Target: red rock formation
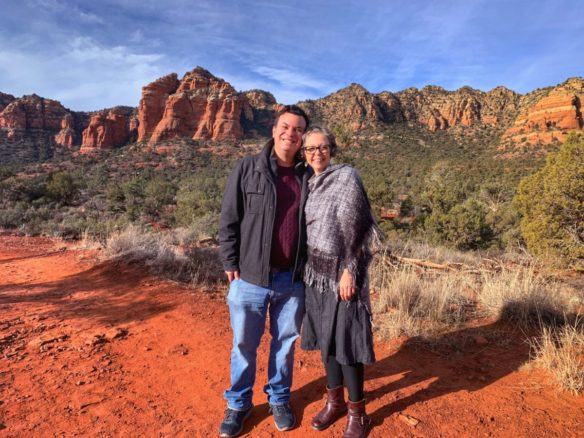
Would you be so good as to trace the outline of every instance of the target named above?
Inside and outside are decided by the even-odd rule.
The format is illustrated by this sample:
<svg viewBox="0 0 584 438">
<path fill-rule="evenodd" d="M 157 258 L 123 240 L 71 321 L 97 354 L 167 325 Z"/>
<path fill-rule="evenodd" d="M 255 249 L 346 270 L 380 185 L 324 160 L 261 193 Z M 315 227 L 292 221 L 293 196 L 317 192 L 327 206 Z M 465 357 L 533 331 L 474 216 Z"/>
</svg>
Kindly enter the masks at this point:
<svg viewBox="0 0 584 438">
<path fill-rule="evenodd" d="M 58 134 L 56 134 L 54 138 L 56 143 L 61 146 L 64 146 L 70 149 L 73 147 L 75 138 L 74 121 L 72 114 L 66 114 L 61 121 L 61 129 Z"/>
<path fill-rule="evenodd" d="M 359 84 L 351 84 L 351 85 L 321 99 L 300 102 L 299 105 L 307 112 L 314 123 L 323 123 L 333 126 L 341 126 L 348 128 L 352 131 L 357 131 L 364 128 L 377 126 L 384 122 L 388 113 L 391 112 L 389 103 L 391 99 L 385 94 L 383 99 L 378 99 L 377 96 L 369 92 Z"/>
<path fill-rule="evenodd" d="M 60 130 L 61 120 L 70 112 L 57 101 L 43 98 L 33 94 L 11 101 L 3 110 L 0 114 L 0 130 L 4 132 L 7 138 L 13 140 L 24 138 L 27 133 L 37 133 L 45 131 L 50 132 L 55 132 Z"/>
<path fill-rule="evenodd" d="M 169 96 L 177 90 L 179 83 L 176 73 L 172 73 L 157 80 L 142 88 L 142 96 L 139 105 L 139 111 L 138 141 L 145 141 L 149 140 L 157 125 L 161 120 L 163 116 L 166 102 Z"/>
<path fill-rule="evenodd" d="M 83 132 L 83 139 L 80 153 L 86 153 L 103 149 L 112 149 L 123 145 L 127 143 L 131 137 L 130 125 L 132 108 L 122 107 L 117 107 L 107 111 L 102 111 L 93 115 L 90 120 L 89 125 Z"/>
<path fill-rule="evenodd" d="M 522 110 L 511 127 L 507 129 L 503 135 L 503 140 L 508 140 L 514 143 L 527 143 L 532 145 L 537 143 L 548 144 L 555 140 L 563 141 L 568 131 L 583 129 L 584 123 L 581 106 L 584 99 L 584 80 L 580 78 L 571 78 L 559 86 L 547 89 L 542 92 L 536 92 L 526 95 L 523 100 Z"/>
<path fill-rule="evenodd" d="M 430 131 L 443 130 L 455 127 L 472 127 L 483 124 L 492 125 L 503 119 L 507 119 L 509 113 L 514 113 L 519 96 L 503 87 L 499 87 L 487 93 L 467 87 L 463 87 L 457 91 L 451 92 L 436 86 L 428 86 L 419 91 L 415 88 L 411 88 L 398 93 L 397 94 L 407 120 L 416 121 L 426 126 Z"/>
<path fill-rule="evenodd" d="M 176 87 L 176 75 L 169 75 L 143 88 L 143 92 L 139 110 L 140 116 L 139 141 L 148 140 L 153 143 L 163 140 L 184 137 L 213 140 L 239 139 L 243 137 L 243 131 L 240 121 L 245 100 L 245 96 L 237 93 L 233 87 L 222 79 L 217 78 L 204 69 L 199 67 L 186 74 Z"/>
<path fill-rule="evenodd" d="M 15 100 L 16 98 L 12 95 L 0 92 L 0 112 L 2 112 L 6 106 Z"/>
<path fill-rule="evenodd" d="M 410 88 L 395 94 L 388 92 L 372 94 L 357 83 L 321 99 L 300 103 L 316 121 L 334 125 L 341 124 L 355 131 L 369 127 L 375 128 L 386 124 L 397 123 L 406 121 L 420 123 L 432 131 L 454 128 L 472 128 L 483 125 L 495 125 L 502 121 L 509 123 L 510 115 L 516 111 L 519 96 L 503 87 L 499 87 L 487 93 L 465 87 L 453 92 L 447 91 L 440 87 L 428 86 L 421 90 Z"/>
</svg>

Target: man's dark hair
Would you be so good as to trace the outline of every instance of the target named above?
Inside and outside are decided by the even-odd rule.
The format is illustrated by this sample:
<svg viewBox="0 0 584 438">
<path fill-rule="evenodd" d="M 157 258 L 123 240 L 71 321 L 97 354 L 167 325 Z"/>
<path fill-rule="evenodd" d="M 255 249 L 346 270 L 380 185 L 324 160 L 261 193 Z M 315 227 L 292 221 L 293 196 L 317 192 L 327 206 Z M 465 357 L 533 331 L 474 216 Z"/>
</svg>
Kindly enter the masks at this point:
<svg viewBox="0 0 584 438">
<path fill-rule="evenodd" d="M 286 113 L 290 113 L 299 116 L 303 117 L 306 123 L 304 133 L 308 129 L 309 123 L 309 119 L 307 113 L 303 109 L 296 105 L 286 105 L 281 107 L 279 111 L 277 112 L 273 126 L 277 126 L 280 116 Z"/>
</svg>

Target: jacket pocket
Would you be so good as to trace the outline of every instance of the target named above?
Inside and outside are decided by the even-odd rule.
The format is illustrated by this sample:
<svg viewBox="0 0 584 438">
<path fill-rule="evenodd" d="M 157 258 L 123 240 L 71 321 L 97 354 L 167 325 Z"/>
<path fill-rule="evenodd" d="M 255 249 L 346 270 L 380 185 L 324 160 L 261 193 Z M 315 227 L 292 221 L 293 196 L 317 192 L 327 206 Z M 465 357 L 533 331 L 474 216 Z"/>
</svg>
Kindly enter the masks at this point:
<svg viewBox="0 0 584 438">
<path fill-rule="evenodd" d="M 247 212 L 254 214 L 258 213 L 263 209 L 264 203 L 264 199 L 265 193 L 263 185 L 258 181 L 252 181 L 245 188 L 247 208 Z"/>
</svg>

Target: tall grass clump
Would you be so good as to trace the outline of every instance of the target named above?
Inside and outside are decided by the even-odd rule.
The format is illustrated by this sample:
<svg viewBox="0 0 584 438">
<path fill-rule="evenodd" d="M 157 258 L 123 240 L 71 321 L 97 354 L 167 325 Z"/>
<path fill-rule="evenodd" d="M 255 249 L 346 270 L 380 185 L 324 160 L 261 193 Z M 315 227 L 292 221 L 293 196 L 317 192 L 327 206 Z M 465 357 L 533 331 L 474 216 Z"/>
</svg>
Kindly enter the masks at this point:
<svg viewBox="0 0 584 438">
<path fill-rule="evenodd" d="M 548 327 L 544 327 L 541 336 L 531 341 L 531 345 L 533 353 L 533 365 L 547 370 L 552 373 L 556 382 L 561 389 L 566 390 L 574 394 L 578 394 L 584 390 L 584 331 L 580 320 L 571 324 L 566 325 L 560 328 Z"/>
<path fill-rule="evenodd" d="M 204 247 L 175 245 L 176 237 L 173 233 L 149 233 L 136 226 L 130 225 L 124 230 L 114 233 L 108 238 L 106 246 L 106 254 L 109 258 L 147 266 L 152 273 L 164 276 L 171 279 L 196 285 L 203 285 L 216 284 L 224 279 L 224 275 L 219 258 L 217 247 Z"/>
<path fill-rule="evenodd" d="M 486 314 L 500 319 L 513 321 L 525 326 L 536 326 L 542 324 L 546 325 L 563 323 L 570 314 L 575 314 L 575 310 L 581 300 L 573 289 L 557 281 L 549 279 L 535 272 L 533 267 L 512 270 L 504 269 L 499 272 L 484 272 L 482 276 L 482 285 L 479 292 L 478 300 Z"/>
<path fill-rule="evenodd" d="M 372 286 L 376 291 L 376 297 L 373 304 L 376 323 L 383 336 L 391 338 L 403 335 L 410 336 L 431 336 L 460 325 L 470 317 L 469 310 L 472 306 L 472 299 L 470 291 L 472 287 L 472 279 L 468 274 L 458 273 L 427 275 L 421 275 L 410 268 L 406 266 L 398 268 L 388 267 L 384 260 L 387 255 L 381 255 L 372 268 Z"/>
</svg>

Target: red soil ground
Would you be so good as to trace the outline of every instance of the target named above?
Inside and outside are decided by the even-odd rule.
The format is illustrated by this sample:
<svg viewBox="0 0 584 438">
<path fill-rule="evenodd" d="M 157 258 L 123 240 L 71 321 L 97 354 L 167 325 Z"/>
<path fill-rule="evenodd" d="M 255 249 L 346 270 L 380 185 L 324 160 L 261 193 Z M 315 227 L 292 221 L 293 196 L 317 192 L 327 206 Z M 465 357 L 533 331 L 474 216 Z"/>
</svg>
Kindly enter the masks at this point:
<svg viewBox="0 0 584 438">
<path fill-rule="evenodd" d="M 216 436 L 225 405 L 221 394 L 228 384 L 231 339 L 224 293 L 196 291 L 153 277 L 135 267 L 99 261 L 95 252 L 73 249 L 60 242 L 45 239 L 2 236 L 0 242 L 0 436 L 36 437 L 47 436 Z M 377 363 L 366 369 L 368 408 L 373 426 L 369 437 L 473 437 L 484 436 L 515 437 L 584 436 L 584 397 L 559 392 L 546 372 L 521 369 L 530 352 L 519 329 L 494 323 L 461 330 L 443 337 L 437 348 L 430 349 L 411 339 L 376 343 Z M 265 382 L 268 339 L 266 335 L 260 348 L 254 411 L 243 432 L 249 437 L 315 437 L 342 436 L 343 419 L 324 432 L 316 432 L 309 427 L 310 418 L 321 408 L 324 383 L 318 354 L 297 350 L 292 404 L 300 423 L 295 430 L 281 434 L 274 427 L 261 386 Z"/>
</svg>

